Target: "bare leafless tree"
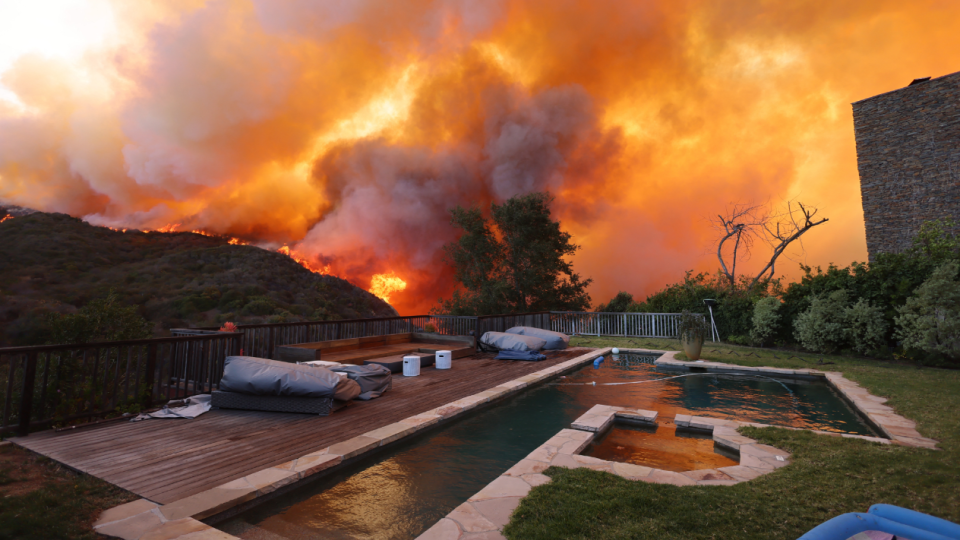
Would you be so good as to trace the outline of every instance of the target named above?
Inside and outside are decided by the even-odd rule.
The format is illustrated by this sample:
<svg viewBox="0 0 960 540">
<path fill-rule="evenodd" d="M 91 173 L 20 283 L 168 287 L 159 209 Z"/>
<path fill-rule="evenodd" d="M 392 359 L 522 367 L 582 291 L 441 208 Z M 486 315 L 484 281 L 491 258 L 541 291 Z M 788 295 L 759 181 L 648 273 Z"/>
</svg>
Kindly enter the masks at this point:
<svg viewBox="0 0 960 540">
<path fill-rule="evenodd" d="M 790 244 L 799 241 L 804 234 L 811 229 L 828 221 L 828 218 L 814 219 L 819 209 L 805 206 L 799 202 L 787 201 L 785 210 L 777 212 L 770 212 L 766 205 L 747 206 L 739 204 L 734 206 L 724 215 L 718 215 L 717 227 L 720 232 L 717 254 L 723 273 L 733 288 L 736 283 L 736 267 L 738 260 L 742 261 L 749 258 L 754 241 L 762 239 L 771 246 L 772 253 L 768 262 L 752 280 L 749 287 L 754 287 L 761 279 L 771 279 L 774 275 L 776 262 Z M 729 266 L 724 256 L 724 246 L 727 241 L 733 241 L 733 248 L 729 258 Z"/>
<path fill-rule="evenodd" d="M 730 283 L 731 287 L 735 285 L 736 268 L 737 262 L 749 259 L 754 242 L 762 237 L 767 218 L 767 208 L 762 205 L 749 206 L 741 204 L 736 204 L 724 215 L 718 215 L 716 227 L 720 232 L 720 237 L 717 249 L 717 254 L 723 273 Z M 724 247 L 729 240 L 733 243 L 729 267 L 725 259 Z"/>
</svg>

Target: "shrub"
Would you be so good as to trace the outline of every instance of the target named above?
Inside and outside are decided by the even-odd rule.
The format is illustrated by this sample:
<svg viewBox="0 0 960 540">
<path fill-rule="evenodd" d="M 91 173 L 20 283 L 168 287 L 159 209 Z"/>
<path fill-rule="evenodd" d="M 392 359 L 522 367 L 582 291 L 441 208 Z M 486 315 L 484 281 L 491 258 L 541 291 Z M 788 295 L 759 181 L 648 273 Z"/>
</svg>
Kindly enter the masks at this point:
<svg viewBox="0 0 960 540">
<path fill-rule="evenodd" d="M 846 342 L 845 322 L 848 303 L 847 290 L 839 290 L 826 295 L 820 295 L 813 298 L 808 309 L 797 317 L 794 326 L 796 339 L 805 348 L 814 352 L 831 353 L 841 348 Z"/>
<path fill-rule="evenodd" d="M 885 345 L 888 325 L 883 312 L 879 307 L 871 305 L 867 299 L 860 298 L 855 304 L 845 310 L 845 320 L 846 326 L 845 330 L 846 338 L 854 350 L 861 354 L 866 354 L 872 351 L 876 351 Z"/>
<path fill-rule="evenodd" d="M 777 297 L 766 297 L 758 300 L 754 307 L 752 319 L 752 328 L 750 334 L 751 339 L 753 343 L 762 346 L 772 338 L 776 334 L 780 317 L 778 312 L 782 302 Z"/>
<path fill-rule="evenodd" d="M 151 336 L 151 325 L 139 313 L 136 306 L 124 305 L 115 291 L 111 291 L 106 297 L 93 300 L 74 314 L 52 314 L 48 320 L 50 331 L 50 343 L 57 344 L 143 339 Z"/>
<path fill-rule="evenodd" d="M 262 316 L 275 314 L 277 308 L 275 306 L 268 297 L 260 297 L 254 297 L 243 307 L 242 314 L 247 315 Z"/>
<path fill-rule="evenodd" d="M 630 311 L 630 309 L 635 303 L 632 295 L 623 291 L 621 291 L 606 304 L 601 304 L 595 308 L 595 312 L 604 312 L 621 313 Z"/>
<path fill-rule="evenodd" d="M 935 270 L 929 279 L 922 284 L 900 309 L 896 321 L 899 326 L 897 336 L 902 339 L 904 348 L 921 350 L 927 353 L 943 355 L 953 360 L 960 360 L 960 282 L 957 281 L 958 263 L 954 261 L 942 265 Z"/>
</svg>

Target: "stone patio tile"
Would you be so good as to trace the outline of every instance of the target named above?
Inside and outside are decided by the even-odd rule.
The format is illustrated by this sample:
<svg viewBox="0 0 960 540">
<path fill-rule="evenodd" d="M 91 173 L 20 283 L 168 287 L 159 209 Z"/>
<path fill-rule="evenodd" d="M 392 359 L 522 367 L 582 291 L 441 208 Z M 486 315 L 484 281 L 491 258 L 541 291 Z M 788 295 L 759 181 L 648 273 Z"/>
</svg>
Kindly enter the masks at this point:
<svg viewBox="0 0 960 540">
<path fill-rule="evenodd" d="M 918 438 L 904 437 L 897 437 L 893 440 L 898 444 L 906 446 L 921 447 L 931 449 L 937 449 L 937 445 L 938 441 L 931 439 L 919 437 Z"/>
<path fill-rule="evenodd" d="M 558 436 L 565 437 L 572 440 L 586 440 L 588 441 L 593 439 L 594 435 L 593 433 L 577 430 L 565 428 L 558 432 Z"/>
<path fill-rule="evenodd" d="M 104 524 L 125 519 L 141 513 L 148 512 L 160 505 L 146 499 L 140 499 L 111 508 L 101 513 L 98 519 L 92 526 L 97 527 Z"/>
<path fill-rule="evenodd" d="M 97 533 L 126 540 L 135 540 L 139 538 L 146 532 L 161 525 L 162 521 L 160 516 L 152 510 L 148 510 L 134 515 L 121 520 L 94 526 L 94 529 Z"/>
<path fill-rule="evenodd" d="M 490 400 L 484 396 L 480 396 L 475 394 L 452 402 L 450 405 L 460 407 L 463 411 L 470 410 Z"/>
<path fill-rule="evenodd" d="M 758 448 L 758 444 L 742 444 L 739 449 L 741 457 L 745 455 L 751 455 L 758 458 L 771 457 L 775 455 L 765 450 L 766 449 Z"/>
<path fill-rule="evenodd" d="M 702 469 L 700 470 L 688 471 L 681 473 L 683 475 L 698 483 L 702 481 L 735 481 L 735 479 L 729 475 L 722 472 L 716 469 Z"/>
<path fill-rule="evenodd" d="M 184 518 L 179 520 L 169 521 L 143 535 L 140 540 L 174 540 L 189 535 L 190 540 L 196 537 L 196 533 L 211 531 L 221 534 L 220 538 L 227 539 L 232 539 L 234 537 L 213 528 L 201 522 L 191 518 Z"/>
<path fill-rule="evenodd" d="M 553 458 L 558 454 L 558 448 L 553 446 L 544 444 L 539 447 L 529 454 L 525 459 L 550 463 Z"/>
<path fill-rule="evenodd" d="M 297 481 L 300 477 L 298 472 L 274 468 L 267 468 L 246 476 L 247 481 L 258 491 L 258 495 L 264 495 L 272 492 L 279 488 Z"/>
<path fill-rule="evenodd" d="M 548 476 L 541 474 L 526 474 L 521 476 L 521 478 L 533 487 L 536 487 L 550 482 L 552 480 Z"/>
<path fill-rule="evenodd" d="M 902 417 L 898 415 L 893 415 L 880 413 L 868 414 L 872 420 L 885 426 L 892 426 L 910 428 L 915 428 L 916 424 L 915 422 Z"/>
<path fill-rule="evenodd" d="M 463 532 L 471 532 L 471 533 L 497 530 L 497 525 L 488 520 L 477 510 L 473 507 L 471 503 L 467 502 L 462 504 L 449 513 L 446 518 L 457 522 Z"/>
<path fill-rule="evenodd" d="M 655 423 L 658 416 L 658 412 L 635 409 L 624 409 L 626 410 L 617 411 L 615 416 L 618 417 L 634 421 L 648 423 Z"/>
<path fill-rule="evenodd" d="M 499 531 L 495 530 L 493 531 L 488 531 L 477 533 L 465 533 L 461 538 L 461 540 L 507 540 Z"/>
<path fill-rule="evenodd" d="M 429 412 L 437 415 L 444 419 L 450 418 L 459 414 L 464 410 L 462 406 L 452 403 L 450 403 L 437 408 Z"/>
<path fill-rule="evenodd" d="M 754 453 L 753 451 L 761 451 L 769 455 L 779 455 L 785 457 L 789 457 L 790 453 L 772 446 L 758 443 L 747 445 L 741 446 L 741 455 L 745 451 L 748 453 Z M 755 453 L 758 457 L 765 457 L 763 456 Z M 745 447 L 750 447 L 745 450 Z"/>
<path fill-rule="evenodd" d="M 759 368 L 759 372 L 781 375 L 792 375 L 796 372 L 792 369 L 778 368 L 766 367 Z"/>
<path fill-rule="evenodd" d="M 681 415 L 677 414 L 674 420 L 675 425 L 682 427 L 689 427 L 691 419 L 691 415 Z"/>
<path fill-rule="evenodd" d="M 715 432 L 713 438 L 716 443 L 735 450 L 739 450 L 740 445 L 755 443 L 753 439 L 738 435 L 717 435 Z"/>
<path fill-rule="evenodd" d="M 612 472 L 617 475 L 630 480 L 634 480 L 649 477 L 653 470 L 652 468 L 629 463 L 614 462 L 612 468 Z"/>
<path fill-rule="evenodd" d="M 512 380 L 498 385 L 498 388 L 503 388 L 512 391 L 518 390 L 523 388 L 528 385 L 524 382 L 516 380 Z"/>
<path fill-rule="evenodd" d="M 519 504 L 521 497 L 501 497 L 487 500 L 472 502 L 473 506 L 487 519 L 502 529 L 509 521 L 512 513 Z"/>
<path fill-rule="evenodd" d="M 696 482 L 688 477 L 680 473 L 655 469 L 651 472 L 650 476 L 645 478 L 644 480 L 651 482 L 663 484 L 670 484 L 680 486 L 694 485 Z"/>
<path fill-rule="evenodd" d="M 583 467 L 589 468 L 595 470 L 600 470 L 613 473 L 613 462 L 608 461 L 588 456 L 578 455 L 576 454 L 571 457 Z"/>
<path fill-rule="evenodd" d="M 558 448 L 558 453 L 563 454 L 569 454 L 574 455 L 579 453 L 590 444 L 590 439 L 586 440 L 569 440 Z"/>
<path fill-rule="evenodd" d="M 740 459 L 740 465 L 762 470 L 771 471 L 775 469 L 776 467 L 770 463 L 756 456 L 748 454 L 741 454 Z"/>
<path fill-rule="evenodd" d="M 527 459 L 523 459 L 517 463 L 502 475 L 518 477 L 529 474 L 541 473 L 549 467 L 549 464 L 544 462 L 531 460 Z"/>
<path fill-rule="evenodd" d="M 740 481 L 748 481 L 761 476 L 764 472 L 745 466 L 739 465 L 737 466 L 731 466 L 719 468 L 718 470 Z"/>
<path fill-rule="evenodd" d="M 524 497 L 532 487 L 521 479 L 507 476 L 500 476 L 467 500 L 470 502 L 481 501 L 489 499 L 505 497 Z"/>
<path fill-rule="evenodd" d="M 438 423 L 441 418 L 440 416 L 431 414 L 420 414 L 400 420 L 400 423 L 411 425 L 418 431 Z"/>
<path fill-rule="evenodd" d="M 396 422 L 386 426 L 373 430 L 363 434 L 364 436 L 379 440 L 379 444 L 382 446 L 414 433 L 418 430 L 413 425 Z"/>
<path fill-rule="evenodd" d="M 550 463 L 553 466 L 563 467 L 571 469 L 575 469 L 580 468 L 584 465 L 574 460 L 572 456 L 568 454 L 559 454 L 554 457 Z"/>
<path fill-rule="evenodd" d="M 323 454 L 317 455 L 309 454 L 298 459 L 292 471 L 299 474 L 300 478 L 305 478 L 313 475 L 336 465 L 342 462 L 342 456 L 335 454 Z"/>
<path fill-rule="evenodd" d="M 775 469 L 780 469 L 778 468 L 784 467 L 790 464 L 791 462 L 789 458 L 783 458 L 783 460 L 778 460 L 776 456 L 772 456 L 770 457 L 758 458 L 769 465 Z M 751 464 L 746 466 L 752 466 Z"/>
<path fill-rule="evenodd" d="M 599 433 L 604 431 L 613 423 L 614 419 L 613 413 L 603 415 L 584 415 L 580 417 L 571 424 L 571 428 L 584 431 L 589 431 Z"/>
<path fill-rule="evenodd" d="M 256 495 L 257 490 L 244 479 L 240 479 L 215 488 L 199 493 L 160 507 L 160 511 L 167 520 L 176 520 L 188 517 L 200 520 L 253 499 Z"/>
<path fill-rule="evenodd" d="M 446 518 L 443 518 L 418 537 L 417 540 L 459 540 L 461 532 L 456 522 Z"/>
<path fill-rule="evenodd" d="M 344 460 L 357 456 L 379 446 L 380 442 L 379 440 L 363 435 L 360 435 L 348 440 L 330 446 L 329 450 L 329 454 L 334 454 L 341 455 Z"/>
<path fill-rule="evenodd" d="M 890 435 L 894 437 L 921 438 L 920 434 L 914 428 L 910 428 L 897 426 L 880 425 L 881 428 Z"/>
</svg>

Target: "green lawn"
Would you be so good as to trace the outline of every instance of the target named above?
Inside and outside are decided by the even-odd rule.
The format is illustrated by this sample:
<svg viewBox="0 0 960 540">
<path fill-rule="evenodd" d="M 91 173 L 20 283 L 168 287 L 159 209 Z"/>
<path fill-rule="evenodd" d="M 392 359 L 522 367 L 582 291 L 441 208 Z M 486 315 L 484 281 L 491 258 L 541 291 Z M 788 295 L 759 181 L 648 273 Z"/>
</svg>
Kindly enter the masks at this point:
<svg viewBox="0 0 960 540">
<path fill-rule="evenodd" d="M 821 356 L 706 343 L 702 359 L 756 366 L 795 368 L 809 367 L 842 373 L 877 395 L 886 397 L 898 413 L 917 422 L 921 435 L 941 440 L 939 452 L 816 435 L 805 431 L 745 428 L 743 434 L 793 453 L 792 465 L 737 486 L 683 487 L 633 482 L 609 474 L 583 469 L 550 468 L 546 472 L 554 481 L 531 491 L 515 512 L 504 534 L 511 539 L 557 538 L 756 539 L 795 539 L 820 522 L 845 512 L 864 511 L 873 503 L 894 504 L 960 522 L 960 372 L 840 356 L 824 356 L 822 360 L 835 365 L 816 366 Z M 586 346 L 611 346 L 680 350 L 677 340 L 606 338 L 575 338 L 571 344 Z"/>
</svg>

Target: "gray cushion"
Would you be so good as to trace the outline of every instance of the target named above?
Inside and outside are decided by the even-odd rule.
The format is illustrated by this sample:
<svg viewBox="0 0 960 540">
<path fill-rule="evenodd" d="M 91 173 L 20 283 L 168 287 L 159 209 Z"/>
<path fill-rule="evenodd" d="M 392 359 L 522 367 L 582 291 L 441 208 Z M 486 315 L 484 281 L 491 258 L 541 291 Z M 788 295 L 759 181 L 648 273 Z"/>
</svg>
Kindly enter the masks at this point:
<svg viewBox="0 0 960 540">
<path fill-rule="evenodd" d="M 533 327 L 517 326 L 506 330 L 506 333 L 519 335 L 536 337 L 545 340 L 544 350 L 556 350 L 567 349 L 570 337 L 562 333 L 552 331 Z"/>
<path fill-rule="evenodd" d="M 547 342 L 543 339 L 532 336 L 527 336 L 497 332 L 486 332 L 481 338 L 481 343 L 487 346 L 500 350 L 531 351 L 538 351 L 542 349 Z"/>
</svg>

